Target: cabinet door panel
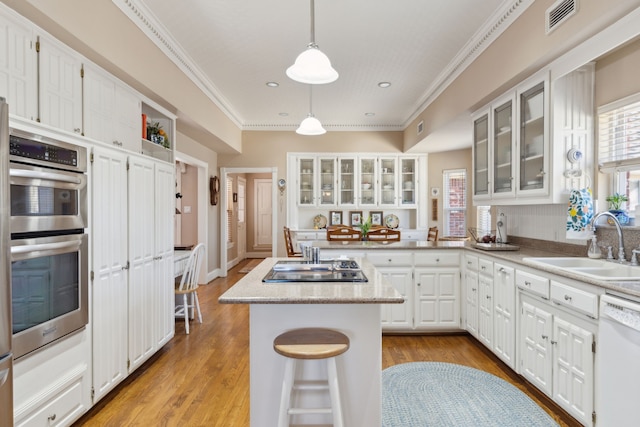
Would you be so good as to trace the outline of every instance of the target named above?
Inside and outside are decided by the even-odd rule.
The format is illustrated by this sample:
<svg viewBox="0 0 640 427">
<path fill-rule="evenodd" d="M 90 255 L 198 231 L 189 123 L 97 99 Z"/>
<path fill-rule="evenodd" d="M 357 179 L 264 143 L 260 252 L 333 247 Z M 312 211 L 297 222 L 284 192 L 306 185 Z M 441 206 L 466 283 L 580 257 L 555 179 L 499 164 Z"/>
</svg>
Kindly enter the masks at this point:
<svg viewBox="0 0 640 427">
<path fill-rule="evenodd" d="M 515 369 L 515 319 L 514 315 L 515 301 L 515 292 L 514 269 L 500 264 L 495 264 L 494 271 L 494 290 L 493 288 L 494 325 L 493 350 L 501 359 L 511 367 Z"/>
<path fill-rule="evenodd" d="M 382 325 L 383 329 L 391 330 L 396 329 L 405 330 L 409 330 L 413 329 L 413 286 L 411 274 L 407 269 L 393 268 L 378 268 L 378 270 L 394 287 L 405 299 L 404 304 L 385 304 L 381 305 L 382 315 Z"/>
<path fill-rule="evenodd" d="M 465 276 L 465 329 L 473 335 L 473 336 L 478 337 L 478 276 L 476 272 L 472 271 L 466 271 Z"/>
<path fill-rule="evenodd" d="M 522 302 L 521 323 L 521 336 L 520 341 L 521 349 L 520 353 L 521 361 L 521 374 L 546 394 L 551 396 L 551 389 L 552 385 L 551 378 L 552 373 L 551 352 L 550 344 L 552 329 L 552 315 L 547 312 L 524 301 Z"/>
<path fill-rule="evenodd" d="M 459 299 L 460 275 L 459 268 L 439 268 L 437 269 L 415 269 L 416 293 L 416 327 L 432 330 L 437 329 L 458 329 L 460 325 Z"/>
</svg>

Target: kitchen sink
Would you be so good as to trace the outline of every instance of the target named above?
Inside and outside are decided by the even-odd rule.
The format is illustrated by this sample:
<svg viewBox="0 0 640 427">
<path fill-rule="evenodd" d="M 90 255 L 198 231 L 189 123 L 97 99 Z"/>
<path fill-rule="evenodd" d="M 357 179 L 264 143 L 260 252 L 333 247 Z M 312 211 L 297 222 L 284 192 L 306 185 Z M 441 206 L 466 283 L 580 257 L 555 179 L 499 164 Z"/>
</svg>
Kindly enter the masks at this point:
<svg viewBox="0 0 640 427">
<path fill-rule="evenodd" d="M 574 257 L 542 257 L 538 258 L 533 257 L 529 258 L 523 258 L 523 261 L 536 265 L 540 265 L 557 268 L 565 271 L 603 281 L 640 281 L 640 266 L 634 266 L 627 264 L 622 264 L 601 259 L 597 259 Z"/>
</svg>

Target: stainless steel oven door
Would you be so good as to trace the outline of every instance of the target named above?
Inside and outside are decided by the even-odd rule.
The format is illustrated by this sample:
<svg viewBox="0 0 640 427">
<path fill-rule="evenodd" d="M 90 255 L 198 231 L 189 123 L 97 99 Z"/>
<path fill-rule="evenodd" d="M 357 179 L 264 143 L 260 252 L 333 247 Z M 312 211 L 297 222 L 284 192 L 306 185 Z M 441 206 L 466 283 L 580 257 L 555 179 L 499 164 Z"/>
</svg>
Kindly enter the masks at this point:
<svg viewBox="0 0 640 427">
<path fill-rule="evenodd" d="M 15 359 L 77 330 L 84 328 L 88 320 L 88 275 L 87 234 L 71 234 L 54 236 L 14 240 L 11 241 L 11 254 L 13 351 Z"/>
<path fill-rule="evenodd" d="M 81 229 L 86 227 L 87 185 L 87 179 L 85 174 L 10 162 L 10 227 L 12 233 L 18 233 L 75 229 Z"/>
</svg>

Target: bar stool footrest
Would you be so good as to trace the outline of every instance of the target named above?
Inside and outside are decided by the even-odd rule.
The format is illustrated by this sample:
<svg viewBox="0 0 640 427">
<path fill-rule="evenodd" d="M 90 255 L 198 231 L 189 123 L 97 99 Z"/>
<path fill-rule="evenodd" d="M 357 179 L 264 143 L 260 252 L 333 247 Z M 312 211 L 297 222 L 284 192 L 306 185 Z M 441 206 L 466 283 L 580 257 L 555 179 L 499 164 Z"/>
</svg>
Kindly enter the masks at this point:
<svg viewBox="0 0 640 427">
<path fill-rule="evenodd" d="M 331 414 L 333 413 L 332 408 L 289 408 L 288 413 L 290 415 L 296 415 L 317 414 Z"/>
</svg>

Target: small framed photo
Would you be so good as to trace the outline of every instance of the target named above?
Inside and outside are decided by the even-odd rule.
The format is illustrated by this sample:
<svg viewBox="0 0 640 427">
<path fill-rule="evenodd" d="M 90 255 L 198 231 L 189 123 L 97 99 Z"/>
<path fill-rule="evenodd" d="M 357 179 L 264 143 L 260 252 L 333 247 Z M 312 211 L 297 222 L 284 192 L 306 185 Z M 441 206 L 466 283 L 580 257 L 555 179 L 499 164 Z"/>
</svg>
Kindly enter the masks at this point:
<svg viewBox="0 0 640 427">
<path fill-rule="evenodd" d="M 382 226 L 383 224 L 383 212 L 381 211 L 371 211 L 370 214 L 371 220 L 371 224 L 375 226 Z"/>
<path fill-rule="evenodd" d="M 328 225 L 339 225 L 343 224 L 343 222 L 342 215 L 343 215 L 342 211 L 330 211 L 330 224 Z"/>
<path fill-rule="evenodd" d="M 350 211 L 350 225 L 353 227 L 360 226 L 362 223 L 362 211 Z"/>
</svg>

